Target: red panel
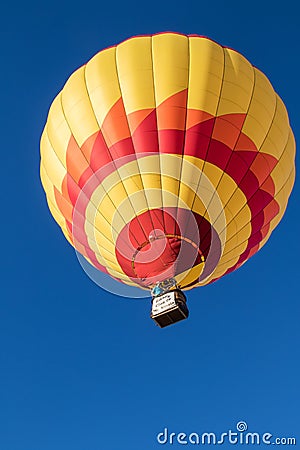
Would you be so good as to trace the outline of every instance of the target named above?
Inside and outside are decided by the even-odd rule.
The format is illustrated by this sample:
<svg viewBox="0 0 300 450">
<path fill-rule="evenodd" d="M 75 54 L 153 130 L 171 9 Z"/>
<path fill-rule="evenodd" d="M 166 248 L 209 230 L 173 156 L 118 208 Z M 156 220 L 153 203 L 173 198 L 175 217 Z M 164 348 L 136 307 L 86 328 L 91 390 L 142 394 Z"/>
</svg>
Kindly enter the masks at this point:
<svg viewBox="0 0 300 450">
<path fill-rule="evenodd" d="M 73 209 L 72 204 L 67 201 L 63 195 L 59 192 L 55 186 L 53 186 L 54 193 L 56 204 L 59 210 L 67 221 L 72 221 L 72 217 Z"/>
<path fill-rule="evenodd" d="M 97 132 L 97 135 L 93 146 L 91 150 L 90 163 L 91 168 L 95 172 L 112 161 L 112 158 L 108 147 L 101 132 Z"/>
<path fill-rule="evenodd" d="M 183 154 L 184 144 L 185 132 L 182 130 L 170 129 L 172 130 L 159 130 L 158 132 L 159 148 L 159 152 L 162 153 L 175 154 L 179 154 L 179 155 Z"/>
<path fill-rule="evenodd" d="M 240 128 L 238 128 L 227 120 L 225 120 L 221 117 L 218 117 L 215 122 L 215 124 L 212 135 L 213 140 L 218 141 L 223 143 L 231 149 L 233 149 L 234 148 L 240 134 Z"/>
<path fill-rule="evenodd" d="M 83 173 L 89 168 L 89 161 L 86 160 L 80 148 L 75 140 L 75 139 L 72 135 L 68 144 L 66 155 L 66 165 L 67 171 L 74 180 L 78 182 Z"/>
<path fill-rule="evenodd" d="M 76 183 L 74 181 L 71 176 L 67 173 L 67 182 L 69 198 L 71 199 L 73 206 L 75 206 L 77 199 L 80 193 L 80 189 Z"/>
<path fill-rule="evenodd" d="M 190 225 L 185 228 L 186 235 L 179 223 L 177 225 L 175 219 L 176 209 L 170 207 L 168 211 L 152 210 L 142 214 L 137 218 L 133 219 L 130 224 L 123 228 L 117 240 L 116 247 L 116 255 L 119 263 L 125 273 L 135 281 L 147 284 L 155 282 L 183 272 L 196 265 L 201 262 L 201 254 L 208 258 L 211 245 L 212 229 L 210 223 L 200 216 L 187 210 L 182 209 L 177 216 L 185 220 L 186 226 L 189 218 Z M 135 236 L 139 231 L 141 225 L 149 238 L 143 247 L 136 246 L 129 235 L 128 228 Z M 211 264 L 210 268 L 212 271 L 219 259 L 221 254 L 221 247 L 219 237 L 214 232 L 214 264 Z M 200 240 L 199 244 L 195 246 L 189 241 L 196 237 L 200 234 Z M 161 220 L 162 214 L 165 225 L 167 223 L 170 228 L 161 228 Z M 178 237 L 172 236 L 174 229 L 179 232 Z M 197 239 L 193 242 L 198 243 Z"/>
<path fill-rule="evenodd" d="M 107 114 L 105 118 L 101 127 L 101 130 L 108 146 L 109 147 L 115 143 L 124 140 L 124 139 L 132 136 L 129 129 L 128 122 L 122 98 L 120 98 L 112 107 Z"/>
<path fill-rule="evenodd" d="M 254 143 L 249 137 L 242 133 L 241 133 L 235 146 L 235 150 L 239 150 L 243 151 L 244 150 L 257 152 L 257 149 Z"/>
<path fill-rule="evenodd" d="M 134 131 L 132 134 L 132 139 L 135 151 L 135 153 L 152 152 L 157 152 L 159 151 L 157 127 L 156 110 L 147 110 L 147 115 L 139 122 L 139 126 L 134 126 Z M 130 123 L 132 122 L 135 124 L 140 118 L 140 116 L 143 111 L 138 111 L 131 114 L 128 118 Z"/>
<path fill-rule="evenodd" d="M 197 157 L 205 160 L 208 149 L 210 143 L 212 130 L 214 125 L 215 118 L 202 122 L 186 130 L 184 154 Z"/>
<path fill-rule="evenodd" d="M 157 108 L 157 127 L 159 131 L 168 129 L 185 130 L 186 128 L 186 114 L 187 95 L 188 91 L 185 89 L 175 94 L 167 99 L 161 104 Z"/>
<path fill-rule="evenodd" d="M 187 93 L 187 89 L 186 89 L 172 96 L 157 107 L 157 122 L 159 146 L 159 151 L 162 153 L 169 153 L 182 154 L 184 146 L 184 139 L 186 124 L 186 113 Z"/>
</svg>

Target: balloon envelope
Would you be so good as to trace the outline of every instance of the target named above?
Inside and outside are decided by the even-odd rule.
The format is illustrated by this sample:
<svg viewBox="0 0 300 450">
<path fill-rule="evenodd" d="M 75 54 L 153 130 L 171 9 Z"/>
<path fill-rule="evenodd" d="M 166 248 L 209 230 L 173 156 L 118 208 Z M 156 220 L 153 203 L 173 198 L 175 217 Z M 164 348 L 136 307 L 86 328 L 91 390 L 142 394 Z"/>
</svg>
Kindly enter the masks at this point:
<svg viewBox="0 0 300 450">
<path fill-rule="evenodd" d="M 157 35 L 135 37 L 102 51 L 73 73 L 52 103 L 41 140 L 41 177 L 50 210 L 68 240 L 94 267 L 127 284 L 147 289 L 159 281 L 173 277 L 183 290 L 209 283 L 237 269 L 261 248 L 283 216 L 294 181 L 295 171 L 294 165 L 295 145 L 285 106 L 264 74 L 254 67 L 239 53 L 202 36 L 187 36 L 175 33 L 162 33 Z"/>
</svg>

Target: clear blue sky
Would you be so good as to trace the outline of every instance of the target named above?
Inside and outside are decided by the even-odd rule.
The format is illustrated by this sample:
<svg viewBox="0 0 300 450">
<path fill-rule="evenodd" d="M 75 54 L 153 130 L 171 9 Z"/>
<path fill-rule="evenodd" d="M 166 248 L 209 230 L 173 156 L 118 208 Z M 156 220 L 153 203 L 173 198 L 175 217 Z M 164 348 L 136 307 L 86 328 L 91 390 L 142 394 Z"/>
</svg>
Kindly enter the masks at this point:
<svg viewBox="0 0 300 450">
<path fill-rule="evenodd" d="M 81 269 L 73 249 L 68 244 L 48 211 L 39 179 L 39 141 L 50 103 L 71 73 L 99 50 L 134 35 L 168 30 L 206 35 L 241 52 L 255 65 L 265 72 L 286 104 L 296 139 L 299 133 L 299 48 L 300 32 L 297 2 L 286 1 L 274 6 L 273 1 L 231 2 L 173 1 L 127 2 L 77 1 L 23 2 L 18 1 L 2 4 L 0 21 L 1 71 L 1 224 L 0 377 L 0 450 L 146 450 L 162 448 L 182 448 L 179 444 L 161 446 L 156 441 L 156 435 L 165 427 L 174 432 L 225 432 L 241 420 L 247 421 L 250 431 L 269 432 L 276 436 L 297 436 L 300 449 L 299 276 L 299 183 L 295 186 L 285 217 L 263 250 L 237 272 L 208 287 L 195 290 L 189 296 L 190 320 L 160 331 L 148 318 L 150 305 L 147 300 L 128 300 L 108 294 L 92 283 Z M 224 443 L 221 448 L 232 448 Z"/>
</svg>

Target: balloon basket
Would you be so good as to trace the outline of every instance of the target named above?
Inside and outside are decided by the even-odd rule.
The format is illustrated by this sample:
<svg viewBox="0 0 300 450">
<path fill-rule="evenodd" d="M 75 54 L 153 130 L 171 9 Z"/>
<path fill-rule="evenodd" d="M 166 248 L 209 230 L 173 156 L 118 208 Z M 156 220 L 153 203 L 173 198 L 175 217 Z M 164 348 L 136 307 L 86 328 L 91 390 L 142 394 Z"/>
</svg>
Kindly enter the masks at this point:
<svg viewBox="0 0 300 450">
<path fill-rule="evenodd" d="M 160 295 L 152 298 L 152 308 L 150 316 L 159 327 L 162 328 L 178 322 L 185 319 L 189 316 L 189 312 L 186 303 L 186 297 L 183 292 L 179 289 L 175 289 Z"/>
</svg>

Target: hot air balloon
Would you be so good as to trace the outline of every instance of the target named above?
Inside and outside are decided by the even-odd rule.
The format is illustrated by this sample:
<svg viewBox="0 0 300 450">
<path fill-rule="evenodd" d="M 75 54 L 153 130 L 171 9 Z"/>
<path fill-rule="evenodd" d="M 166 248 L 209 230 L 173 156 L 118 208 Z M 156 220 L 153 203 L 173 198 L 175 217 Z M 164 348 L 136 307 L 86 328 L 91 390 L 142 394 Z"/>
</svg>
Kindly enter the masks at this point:
<svg viewBox="0 0 300 450">
<path fill-rule="evenodd" d="M 239 268 L 264 245 L 284 214 L 295 177 L 295 144 L 285 106 L 264 74 L 233 49 L 224 47 L 206 37 L 168 33 L 134 37 L 98 53 L 86 64 L 73 73 L 52 103 L 41 139 L 41 177 L 50 211 L 69 242 L 96 268 L 122 283 L 149 291 L 153 295 L 151 316 L 161 328 L 186 318 L 188 313 L 184 291 L 211 283 Z"/>
</svg>

